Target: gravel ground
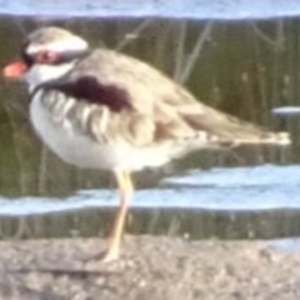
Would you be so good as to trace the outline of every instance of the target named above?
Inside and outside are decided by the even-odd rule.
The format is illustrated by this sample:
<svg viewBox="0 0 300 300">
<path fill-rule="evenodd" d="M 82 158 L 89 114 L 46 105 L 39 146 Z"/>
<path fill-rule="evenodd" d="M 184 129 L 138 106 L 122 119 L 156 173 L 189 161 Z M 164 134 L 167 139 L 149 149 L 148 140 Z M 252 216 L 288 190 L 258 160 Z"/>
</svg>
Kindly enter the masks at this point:
<svg viewBox="0 0 300 300">
<path fill-rule="evenodd" d="M 90 300 L 118 300 L 122 299 L 131 300 L 184 300 L 198 299 L 205 300 L 236 300 L 241 299 L 287 300 L 300 299 L 300 253 L 286 252 L 270 247 L 270 243 L 263 241 L 192 241 L 176 238 L 145 236 L 126 236 L 123 246 L 122 258 L 118 261 L 105 263 L 92 258 L 103 248 L 103 240 L 95 238 L 87 239 L 66 239 L 15 241 L 0 241 L 0 299 L 47 300 L 79 299 Z"/>
</svg>

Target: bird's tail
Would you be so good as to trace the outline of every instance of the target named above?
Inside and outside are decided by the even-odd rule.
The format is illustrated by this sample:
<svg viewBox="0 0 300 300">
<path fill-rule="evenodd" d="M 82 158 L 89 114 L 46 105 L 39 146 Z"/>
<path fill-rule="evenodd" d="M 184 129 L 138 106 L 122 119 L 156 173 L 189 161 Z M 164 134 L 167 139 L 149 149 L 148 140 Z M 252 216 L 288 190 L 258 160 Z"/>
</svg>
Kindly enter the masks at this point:
<svg viewBox="0 0 300 300">
<path fill-rule="evenodd" d="M 228 146 L 251 145 L 269 144 L 270 145 L 286 146 L 290 144 L 290 135 L 286 132 L 272 132 L 249 122 L 243 121 L 235 117 L 226 114 L 204 105 L 202 106 L 203 112 L 201 115 L 194 114 L 185 115 L 184 118 L 189 125 L 199 132 L 204 132 L 207 134 L 207 138 L 211 140 L 212 145 Z"/>
</svg>

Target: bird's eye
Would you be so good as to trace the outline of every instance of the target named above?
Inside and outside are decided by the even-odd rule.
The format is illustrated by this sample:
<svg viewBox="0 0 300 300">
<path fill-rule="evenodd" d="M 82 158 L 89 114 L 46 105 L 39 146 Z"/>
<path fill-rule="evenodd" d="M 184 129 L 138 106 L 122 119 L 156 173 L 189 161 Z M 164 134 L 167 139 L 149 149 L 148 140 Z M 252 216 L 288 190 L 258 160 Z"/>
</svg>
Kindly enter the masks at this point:
<svg viewBox="0 0 300 300">
<path fill-rule="evenodd" d="M 48 51 L 42 51 L 38 53 L 37 53 L 35 57 L 35 61 L 38 63 L 43 64 L 52 64 L 56 63 L 57 59 L 58 59 L 58 55 L 56 53 Z"/>
</svg>

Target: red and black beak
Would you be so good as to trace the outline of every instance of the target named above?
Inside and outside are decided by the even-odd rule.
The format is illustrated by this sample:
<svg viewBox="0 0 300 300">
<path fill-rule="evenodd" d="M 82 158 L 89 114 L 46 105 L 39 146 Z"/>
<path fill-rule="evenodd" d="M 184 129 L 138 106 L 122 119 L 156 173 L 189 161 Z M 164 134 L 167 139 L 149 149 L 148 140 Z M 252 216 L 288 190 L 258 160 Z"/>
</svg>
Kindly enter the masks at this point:
<svg viewBox="0 0 300 300">
<path fill-rule="evenodd" d="M 28 69 L 28 67 L 24 62 L 20 61 L 16 61 L 6 66 L 3 70 L 3 76 L 8 79 L 21 79 Z"/>
</svg>

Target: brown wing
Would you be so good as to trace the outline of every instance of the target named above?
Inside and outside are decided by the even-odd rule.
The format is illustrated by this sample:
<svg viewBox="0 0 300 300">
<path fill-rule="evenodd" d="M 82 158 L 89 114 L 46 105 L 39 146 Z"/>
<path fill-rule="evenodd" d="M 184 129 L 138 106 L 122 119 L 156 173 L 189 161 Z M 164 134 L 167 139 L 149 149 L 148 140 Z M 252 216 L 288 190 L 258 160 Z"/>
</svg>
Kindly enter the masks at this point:
<svg viewBox="0 0 300 300">
<path fill-rule="evenodd" d="M 159 143 L 166 140 L 190 138 L 204 131 L 209 137 L 207 147 L 210 140 L 214 144 L 227 142 L 235 144 L 246 143 L 263 143 L 286 144 L 288 140 L 288 136 L 284 134 L 276 134 L 218 111 L 199 102 L 188 92 L 183 88 L 152 67 L 131 57 L 109 50 L 99 49 L 88 57 L 79 62 L 75 69 L 64 80 L 51 86 L 64 93 L 86 103 L 93 108 L 89 121 L 94 136 L 103 139 L 103 133 L 107 140 L 125 139 L 138 146 L 142 146 Z M 103 119 L 103 111 L 105 111 L 105 119 Z"/>
</svg>

